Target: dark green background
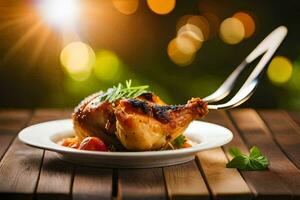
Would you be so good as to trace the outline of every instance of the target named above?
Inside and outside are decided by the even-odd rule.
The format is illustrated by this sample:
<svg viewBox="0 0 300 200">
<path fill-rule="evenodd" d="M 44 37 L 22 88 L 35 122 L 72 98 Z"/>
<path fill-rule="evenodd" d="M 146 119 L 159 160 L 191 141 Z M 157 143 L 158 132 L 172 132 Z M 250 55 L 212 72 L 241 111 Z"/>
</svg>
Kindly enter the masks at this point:
<svg viewBox="0 0 300 200">
<path fill-rule="evenodd" d="M 115 52 L 122 61 L 123 65 L 122 75 L 119 80 L 108 82 L 102 82 L 93 77 L 86 81 L 78 82 L 70 80 L 63 72 L 59 61 L 59 53 L 62 48 L 61 44 L 60 33 L 53 30 L 39 56 L 34 62 L 30 61 L 31 56 L 39 42 L 39 32 L 32 37 L 13 55 L 9 59 L 5 59 L 6 54 L 19 37 L 26 33 L 28 26 L 20 24 L 1 28 L 0 33 L 0 88 L 1 94 L 0 107 L 73 107 L 83 98 L 90 93 L 106 88 L 118 82 L 131 78 L 135 83 L 149 84 L 154 91 L 169 103 L 184 103 L 190 98 L 195 96 L 204 97 L 214 91 L 230 73 L 266 35 L 279 25 L 286 25 L 289 30 L 288 36 L 276 54 L 285 56 L 292 61 L 296 70 L 300 70 L 300 37 L 300 1 L 294 0 L 279 1 L 265 0 L 234 0 L 230 1 L 220 0 L 212 0 L 218 7 L 218 16 L 222 19 L 230 17 L 237 11 L 244 11 L 252 13 L 256 21 L 256 32 L 251 38 L 247 39 L 236 45 L 230 45 L 223 43 L 217 35 L 204 43 L 193 63 L 186 67 L 178 67 L 170 61 L 166 52 L 167 44 L 176 34 L 176 24 L 179 18 L 186 14 L 201 14 L 198 8 L 199 0 L 178 0 L 175 9 L 169 14 L 164 16 L 158 15 L 149 10 L 145 1 L 140 0 L 140 4 L 137 12 L 130 16 L 126 16 L 116 11 L 112 5 L 105 7 L 105 12 L 101 12 L 101 1 L 84 0 L 85 5 L 91 4 L 99 6 L 99 15 L 87 11 L 81 14 L 88 19 L 81 21 L 78 29 L 83 41 L 89 44 L 95 51 L 99 49 L 107 49 Z M 243 106 L 258 108 L 279 108 L 300 109 L 300 77 L 293 77 L 293 84 L 289 83 L 280 86 L 274 85 L 265 76 L 253 97 Z M 0 7 L 5 8 L 5 12 L 0 13 L 0 25 L 10 20 L 10 15 L 15 15 L 20 7 L 32 8 L 35 1 L 1 1 Z M 246 72 L 241 76 L 241 81 L 245 80 Z M 22 13 L 18 13 L 19 17 L 22 17 Z M 110 13 L 106 17 L 105 13 Z"/>
</svg>

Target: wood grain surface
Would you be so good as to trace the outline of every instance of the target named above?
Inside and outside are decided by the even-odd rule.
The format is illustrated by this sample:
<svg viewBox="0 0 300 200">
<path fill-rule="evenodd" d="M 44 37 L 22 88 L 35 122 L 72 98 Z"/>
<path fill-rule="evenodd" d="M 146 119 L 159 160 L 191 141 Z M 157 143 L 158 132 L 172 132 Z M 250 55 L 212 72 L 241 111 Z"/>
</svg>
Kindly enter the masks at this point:
<svg viewBox="0 0 300 200">
<path fill-rule="evenodd" d="M 43 150 L 38 149 L 30 147 L 20 142 L 18 138 L 15 138 L 8 149 L 3 157 L 0 162 L 0 192 L 2 199 L 12 198 L 17 199 L 30 199 L 33 197 L 34 193 L 38 180 L 43 154 Z M 24 111 L 24 115 L 18 111 L 8 111 L 6 110 L 1 112 L 2 116 L 6 116 L 9 118 L 2 117 L 1 124 L 1 129 L 13 131 L 8 133 L 12 136 L 10 139 L 13 139 L 20 130 L 25 126 L 28 121 L 28 111 Z M 1 133 L 1 139 L 5 138 L 7 139 L 7 136 L 2 138 L 2 136 L 6 135 Z"/>
<path fill-rule="evenodd" d="M 238 170 L 226 168 L 226 164 L 228 163 L 228 159 L 225 154 L 222 148 L 219 147 L 214 149 L 201 152 L 197 153 L 197 158 L 209 185 L 213 195 L 217 199 L 252 199 L 253 195 L 250 189 Z M 209 115 L 203 120 L 209 122 L 213 122 L 213 115 Z"/>
<path fill-rule="evenodd" d="M 75 172 L 76 176 L 75 174 L 73 185 L 72 195 L 74 200 L 97 200 L 95 199 L 107 200 L 112 199 L 113 171 L 112 169 L 107 169 L 90 167 L 78 166 Z"/>
<path fill-rule="evenodd" d="M 39 176 L 39 181 L 37 185 L 36 192 L 36 199 L 71 199 L 71 194 L 70 196 L 72 182 L 72 178 L 74 171 L 74 166 L 61 160 L 57 158 L 56 153 L 48 151 L 44 151 L 43 161 Z M 69 110 L 43 109 L 45 110 L 39 110 L 35 111 L 28 125 L 30 125 L 47 121 L 60 119 L 69 118 L 71 113 Z"/>
<path fill-rule="evenodd" d="M 207 187 L 203 178 L 195 161 L 192 161 L 187 163 L 179 165 L 166 167 L 163 168 L 166 185 L 169 199 L 181 200 L 190 199 L 188 200 L 197 199 L 201 200 L 204 199 L 209 199 L 210 195 Z"/>
<path fill-rule="evenodd" d="M 288 113 L 291 117 L 298 125 L 299 127 L 300 125 L 300 111 L 289 111 Z"/>
<path fill-rule="evenodd" d="M 19 131 L 26 126 L 46 121 L 66 118 L 70 118 L 72 110 L 68 109 L 39 109 L 35 110 L 13 109 L 0 109 L 0 199 L 72 199 L 76 200 L 87 199 L 150 199 L 171 199 L 250 199 L 300 199 L 300 112 L 293 111 L 289 112 L 281 110 L 269 110 L 237 109 L 229 112 L 221 111 L 211 111 L 204 121 L 218 124 L 226 127 L 231 130 L 234 136 L 231 142 L 221 147 L 197 153 L 196 160 L 183 164 L 161 168 L 139 169 L 111 169 L 74 165 L 58 159 L 55 153 L 27 146 L 20 142 L 16 137 Z M 255 145 L 268 157 L 270 164 L 269 169 L 264 171 L 243 171 L 225 168 L 226 164 L 231 158 L 228 152 L 230 147 L 235 146 L 241 149 L 242 153 L 249 154 L 249 148 Z"/>
<path fill-rule="evenodd" d="M 118 199 L 122 199 L 127 200 L 127 199 L 140 200 L 161 200 L 166 199 L 166 191 L 164 183 L 163 171 L 162 168 L 154 168 L 150 169 L 122 169 L 118 170 Z"/>
<path fill-rule="evenodd" d="M 270 170 L 265 171 L 240 171 L 241 174 L 249 187 L 252 191 L 256 199 L 273 199 L 280 196 L 280 199 L 292 199 L 292 193 L 288 186 L 282 180 L 276 173 Z M 230 119 L 224 111 L 219 112 L 213 110 L 208 117 L 209 121 L 226 127 L 232 131 L 233 135 L 233 139 L 230 143 L 223 146 L 223 150 L 224 149 L 228 158 L 230 159 L 232 158 L 228 152 L 231 147 L 238 147 L 241 151 L 243 153 L 248 155 L 249 153 L 248 148 L 242 138 L 239 134 L 236 128 Z"/>
<path fill-rule="evenodd" d="M 0 137 L 1 135 L 0 144 L 0 160 L 1 160 L 6 151 L 19 131 L 23 128 L 24 128 L 30 118 L 32 112 L 29 110 L 12 110 L 6 109 L 8 110 L 0 110 Z"/>
<path fill-rule="evenodd" d="M 285 111 L 260 111 L 259 113 L 262 118 L 270 130 L 275 140 L 280 147 L 283 151 L 298 168 L 300 169 L 300 128 L 290 117 Z"/>
<path fill-rule="evenodd" d="M 257 112 L 251 109 L 245 109 L 241 110 L 236 110 L 230 112 L 234 121 L 236 125 L 240 131 L 240 135 L 244 138 L 249 148 L 253 146 L 259 147 L 263 153 L 268 157 L 270 164 L 269 169 L 280 176 L 283 181 L 288 187 L 292 191 L 293 198 L 298 199 L 300 194 L 300 171 L 289 159 L 282 151 L 273 139 L 272 134 L 259 116 Z"/>
</svg>

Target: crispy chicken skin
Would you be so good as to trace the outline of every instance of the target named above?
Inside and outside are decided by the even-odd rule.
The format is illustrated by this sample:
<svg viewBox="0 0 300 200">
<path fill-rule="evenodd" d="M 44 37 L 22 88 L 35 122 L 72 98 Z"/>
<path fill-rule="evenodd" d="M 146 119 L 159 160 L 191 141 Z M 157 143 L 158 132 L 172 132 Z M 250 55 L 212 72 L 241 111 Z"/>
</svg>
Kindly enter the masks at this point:
<svg viewBox="0 0 300 200">
<path fill-rule="evenodd" d="M 167 146 L 168 143 L 183 133 L 191 121 L 201 117 L 207 113 L 206 105 L 200 98 L 194 98 L 185 105 L 172 106 L 168 105 L 159 105 L 135 99 L 129 99 L 121 100 L 115 109 L 117 136 L 123 145 L 130 150 L 154 150 L 161 149 Z"/>
<path fill-rule="evenodd" d="M 194 119 L 200 118 L 208 113 L 207 104 L 199 98 L 193 98 L 184 105 L 167 105 L 157 96 L 152 93 L 145 93 L 134 99 L 124 99 L 111 103 L 105 101 L 99 102 L 98 97 L 102 93 L 97 93 L 88 97 L 80 103 L 73 113 L 73 121 L 76 134 L 80 140 L 87 136 L 96 136 L 101 138 L 107 144 L 112 145 L 119 150 L 143 151 L 150 150 L 157 150 L 166 148 L 168 144 L 181 134 Z"/>
<path fill-rule="evenodd" d="M 112 145 L 118 149 L 122 149 L 124 148 L 121 144 L 117 138 L 115 134 L 116 129 L 115 126 L 116 121 L 115 120 L 114 110 L 112 104 L 106 101 L 99 101 L 99 96 L 103 93 L 99 92 L 101 93 L 96 93 L 86 98 L 76 107 L 72 116 L 74 128 L 79 141 L 81 141 L 86 137 L 91 136 L 95 136 L 100 138 L 107 144 Z"/>
</svg>

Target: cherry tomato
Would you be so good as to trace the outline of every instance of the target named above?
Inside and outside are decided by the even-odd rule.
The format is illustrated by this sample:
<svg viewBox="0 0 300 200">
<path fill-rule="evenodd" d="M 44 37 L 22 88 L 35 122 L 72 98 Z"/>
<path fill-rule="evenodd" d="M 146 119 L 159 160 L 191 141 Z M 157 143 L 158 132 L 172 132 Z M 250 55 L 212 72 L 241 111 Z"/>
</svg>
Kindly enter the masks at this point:
<svg viewBox="0 0 300 200">
<path fill-rule="evenodd" d="M 108 148 L 104 142 L 100 139 L 96 137 L 86 137 L 80 144 L 79 149 L 83 150 L 100 151 L 108 151 Z"/>
</svg>

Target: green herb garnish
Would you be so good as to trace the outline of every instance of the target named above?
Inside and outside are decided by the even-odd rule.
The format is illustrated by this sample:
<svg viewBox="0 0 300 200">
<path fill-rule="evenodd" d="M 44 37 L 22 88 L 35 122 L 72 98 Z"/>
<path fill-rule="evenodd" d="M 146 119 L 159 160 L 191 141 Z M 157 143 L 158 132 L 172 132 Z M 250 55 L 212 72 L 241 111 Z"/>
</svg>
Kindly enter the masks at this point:
<svg viewBox="0 0 300 200">
<path fill-rule="evenodd" d="M 131 80 L 126 80 L 126 85 L 124 86 L 123 84 L 119 83 L 118 85 L 108 89 L 105 93 L 99 96 L 99 101 L 106 101 L 113 102 L 120 99 L 127 98 L 134 98 L 146 92 L 149 87 L 148 85 L 136 86 L 131 86 Z"/>
<path fill-rule="evenodd" d="M 186 140 L 185 136 L 183 135 L 181 135 L 177 137 L 173 142 L 173 143 L 176 147 L 181 148 L 185 142 Z"/>
<path fill-rule="evenodd" d="M 242 170 L 249 171 L 260 170 L 264 170 L 268 168 L 269 163 L 268 159 L 264 156 L 262 154 L 259 149 L 255 146 L 250 149 L 250 155 L 248 156 L 244 154 L 241 153 L 239 149 L 235 147 L 231 148 L 230 148 L 229 152 L 233 157 L 233 159 L 225 166 L 228 168 L 236 168 Z"/>
</svg>

